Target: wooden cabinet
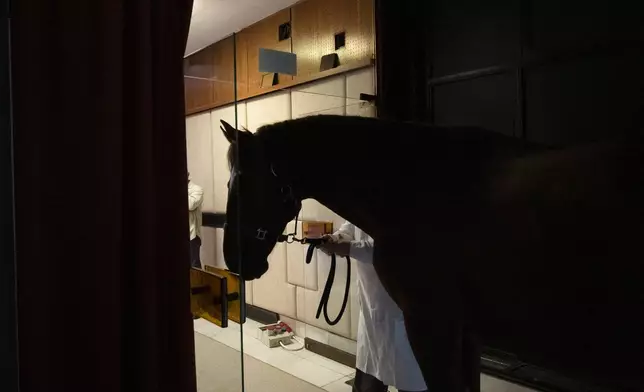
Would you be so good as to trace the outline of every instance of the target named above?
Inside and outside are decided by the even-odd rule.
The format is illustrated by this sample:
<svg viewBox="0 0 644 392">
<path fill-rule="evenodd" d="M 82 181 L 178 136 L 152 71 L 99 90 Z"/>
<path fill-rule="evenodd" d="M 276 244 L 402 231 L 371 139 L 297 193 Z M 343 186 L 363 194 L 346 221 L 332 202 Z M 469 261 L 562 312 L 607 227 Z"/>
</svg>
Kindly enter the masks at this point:
<svg viewBox="0 0 644 392">
<path fill-rule="evenodd" d="M 237 100 L 258 96 L 282 88 L 287 88 L 333 74 L 369 64 L 375 55 L 374 0 L 307 0 L 287 9 L 278 12 L 188 57 L 184 61 L 186 114 L 191 114 L 232 103 L 235 99 L 235 65 Z M 262 80 L 265 75 L 259 71 L 259 48 L 278 50 L 297 54 L 297 76 L 279 74 L 277 86 L 266 85 L 262 88 Z M 320 61 L 323 55 L 337 53 L 341 67 L 332 71 L 320 72 Z M 291 36 L 280 40 L 280 27 L 289 23 L 291 27 Z M 336 36 L 339 32 L 344 34 L 344 45 L 336 49 Z"/>
<path fill-rule="evenodd" d="M 374 14 L 373 0 L 308 0 L 297 4 L 292 7 L 292 29 L 293 51 L 297 56 L 297 78 L 306 79 L 318 73 L 322 56 L 333 53 L 337 53 L 340 65 L 348 65 L 352 63 L 368 61 L 374 56 L 375 50 Z M 344 33 L 344 46 L 337 49 L 335 35 Z"/>
<path fill-rule="evenodd" d="M 207 107 L 213 102 L 213 83 L 211 80 L 214 75 L 212 59 L 212 48 L 208 47 L 184 59 L 184 85 L 186 112 L 192 112 Z"/>
<path fill-rule="evenodd" d="M 212 45 L 184 59 L 184 81 L 186 112 L 191 113 L 229 103 L 234 100 L 234 38 L 231 36 Z"/>
<path fill-rule="evenodd" d="M 253 96 L 262 93 L 262 77 L 265 75 L 259 71 L 259 49 L 261 48 L 277 50 L 291 53 L 291 38 L 279 41 L 279 29 L 280 25 L 290 22 L 290 9 L 285 9 L 264 19 L 263 20 L 240 31 L 237 36 L 238 41 L 238 57 L 243 59 L 239 62 L 244 66 L 239 68 L 239 76 L 238 91 L 245 92 L 240 96 Z M 293 78 L 289 75 L 279 74 L 279 84 L 290 83 Z"/>
</svg>

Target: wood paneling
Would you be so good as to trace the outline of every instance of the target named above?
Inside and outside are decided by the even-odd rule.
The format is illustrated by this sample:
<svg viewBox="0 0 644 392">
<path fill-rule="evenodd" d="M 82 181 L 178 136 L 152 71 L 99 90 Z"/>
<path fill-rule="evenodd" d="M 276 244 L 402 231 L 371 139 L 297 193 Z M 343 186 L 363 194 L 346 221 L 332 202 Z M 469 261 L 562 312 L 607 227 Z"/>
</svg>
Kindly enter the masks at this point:
<svg viewBox="0 0 644 392">
<path fill-rule="evenodd" d="M 253 98 L 272 93 L 276 91 L 283 90 L 303 85 L 344 73 L 368 67 L 371 67 L 375 65 L 375 60 L 366 60 L 346 65 L 342 65 L 336 68 L 318 73 L 307 77 L 295 78 L 289 82 L 283 82 L 275 86 L 271 86 L 253 94 L 249 94 L 245 97 L 238 97 L 238 102 L 249 98 Z M 191 115 L 208 110 L 214 109 L 218 107 L 225 106 L 225 104 L 219 104 L 206 107 L 203 107 L 186 111 L 186 115 Z M 232 98 L 227 104 L 229 104 L 233 102 Z"/>
<path fill-rule="evenodd" d="M 192 114 L 233 103 L 235 97 L 233 72 L 236 58 L 237 99 L 241 100 L 261 95 L 373 64 L 375 41 L 373 22 L 374 16 L 373 0 L 308 0 L 270 16 L 263 20 L 242 30 L 237 34 L 214 44 L 186 58 L 184 64 L 185 74 L 186 114 Z M 259 48 L 272 49 L 297 54 L 297 77 L 279 73 L 279 83 L 274 86 L 261 87 L 263 74 L 259 70 Z M 341 66 L 324 72 L 319 71 L 321 56 L 337 52 Z M 290 21 L 292 28 L 292 37 L 279 42 L 279 26 Z M 345 46 L 336 51 L 334 35 L 345 31 Z"/>
<path fill-rule="evenodd" d="M 240 39 L 240 35 L 236 35 L 236 49 L 237 85 L 237 100 L 244 99 L 249 97 L 248 69 L 248 42 L 244 39 Z"/>
<path fill-rule="evenodd" d="M 245 76 L 240 71 L 240 83 L 244 80 L 247 82 L 248 96 L 252 96 L 262 92 L 261 84 L 263 75 L 259 70 L 259 49 L 262 48 L 283 51 L 291 53 L 291 38 L 279 42 L 279 25 L 290 22 L 290 9 L 286 9 L 270 16 L 263 20 L 240 31 L 238 35 L 238 56 L 243 56 L 244 48 L 246 53 L 246 59 L 245 63 L 246 69 Z M 292 81 L 292 76 L 279 74 L 279 84 Z M 242 85 L 239 91 L 243 91 L 244 86 Z"/>
<path fill-rule="evenodd" d="M 208 47 L 190 56 L 184 60 L 184 79 L 185 101 L 186 111 L 191 112 L 211 105 L 213 101 L 213 95 L 214 83 L 210 80 L 214 77 L 213 56 L 213 47 Z"/>
<path fill-rule="evenodd" d="M 184 60 L 185 99 L 187 112 L 192 112 L 232 102 L 234 98 L 234 65 L 233 61 L 234 51 L 234 42 L 231 36 L 212 45 L 190 56 Z"/>
<path fill-rule="evenodd" d="M 347 65 L 353 63 L 372 59 L 374 55 L 373 0 L 308 0 L 292 7 L 292 29 L 293 51 L 297 56 L 297 75 L 295 79 L 306 78 L 319 73 L 320 60 L 323 55 L 337 53 L 340 60 L 340 65 Z M 345 32 L 345 47 L 335 50 L 335 34 Z"/>
<path fill-rule="evenodd" d="M 225 104 L 231 102 L 234 98 L 234 36 L 229 37 L 213 45 L 214 65 L 214 91 L 213 104 L 218 105 Z"/>
</svg>

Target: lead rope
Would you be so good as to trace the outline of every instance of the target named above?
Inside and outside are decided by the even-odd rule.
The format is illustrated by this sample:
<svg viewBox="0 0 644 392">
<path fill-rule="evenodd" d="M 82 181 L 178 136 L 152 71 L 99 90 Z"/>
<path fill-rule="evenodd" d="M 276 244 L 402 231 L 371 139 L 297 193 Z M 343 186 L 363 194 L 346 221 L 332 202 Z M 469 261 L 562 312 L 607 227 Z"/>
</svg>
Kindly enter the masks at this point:
<svg viewBox="0 0 644 392">
<path fill-rule="evenodd" d="M 346 255 L 347 267 L 347 275 L 343 301 L 337 317 L 332 321 L 329 315 L 328 306 L 332 287 L 334 282 L 335 274 L 337 263 L 336 255 L 334 252 L 331 256 L 331 264 L 329 273 L 316 314 L 316 319 L 319 319 L 322 312 L 327 323 L 332 326 L 337 324 L 341 319 L 346 308 L 348 301 L 350 287 L 351 271 L 351 264 L 350 257 Z M 325 241 L 321 238 L 304 238 L 300 239 L 296 237 L 297 231 L 298 217 L 296 216 L 294 232 L 286 235 L 283 234 L 278 237 L 278 242 L 284 242 L 289 243 L 298 242 L 302 244 L 309 244 L 306 257 L 306 264 L 310 264 L 315 248 Z"/>
</svg>

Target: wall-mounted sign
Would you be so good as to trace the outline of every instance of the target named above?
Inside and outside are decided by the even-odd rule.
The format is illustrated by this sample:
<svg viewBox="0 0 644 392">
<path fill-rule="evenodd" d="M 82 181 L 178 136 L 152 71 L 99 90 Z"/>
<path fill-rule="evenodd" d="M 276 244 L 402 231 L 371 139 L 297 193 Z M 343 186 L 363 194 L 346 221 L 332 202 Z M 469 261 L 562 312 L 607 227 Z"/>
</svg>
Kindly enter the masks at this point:
<svg viewBox="0 0 644 392">
<path fill-rule="evenodd" d="M 259 72 L 264 73 L 271 73 L 284 74 L 296 76 L 297 68 L 296 54 L 293 53 L 261 48 L 259 50 Z"/>
</svg>

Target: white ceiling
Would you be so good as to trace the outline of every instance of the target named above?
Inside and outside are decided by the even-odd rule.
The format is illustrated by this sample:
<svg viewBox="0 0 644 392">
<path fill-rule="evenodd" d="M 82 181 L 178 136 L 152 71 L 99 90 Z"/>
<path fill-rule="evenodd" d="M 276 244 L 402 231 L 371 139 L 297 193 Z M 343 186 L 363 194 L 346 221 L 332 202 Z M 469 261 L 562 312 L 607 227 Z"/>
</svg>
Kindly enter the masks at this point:
<svg viewBox="0 0 644 392">
<path fill-rule="evenodd" d="M 298 2 L 298 0 L 194 0 L 190 30 L 185 55 L 189 55 L 242 29 Z"/>
</svg>

